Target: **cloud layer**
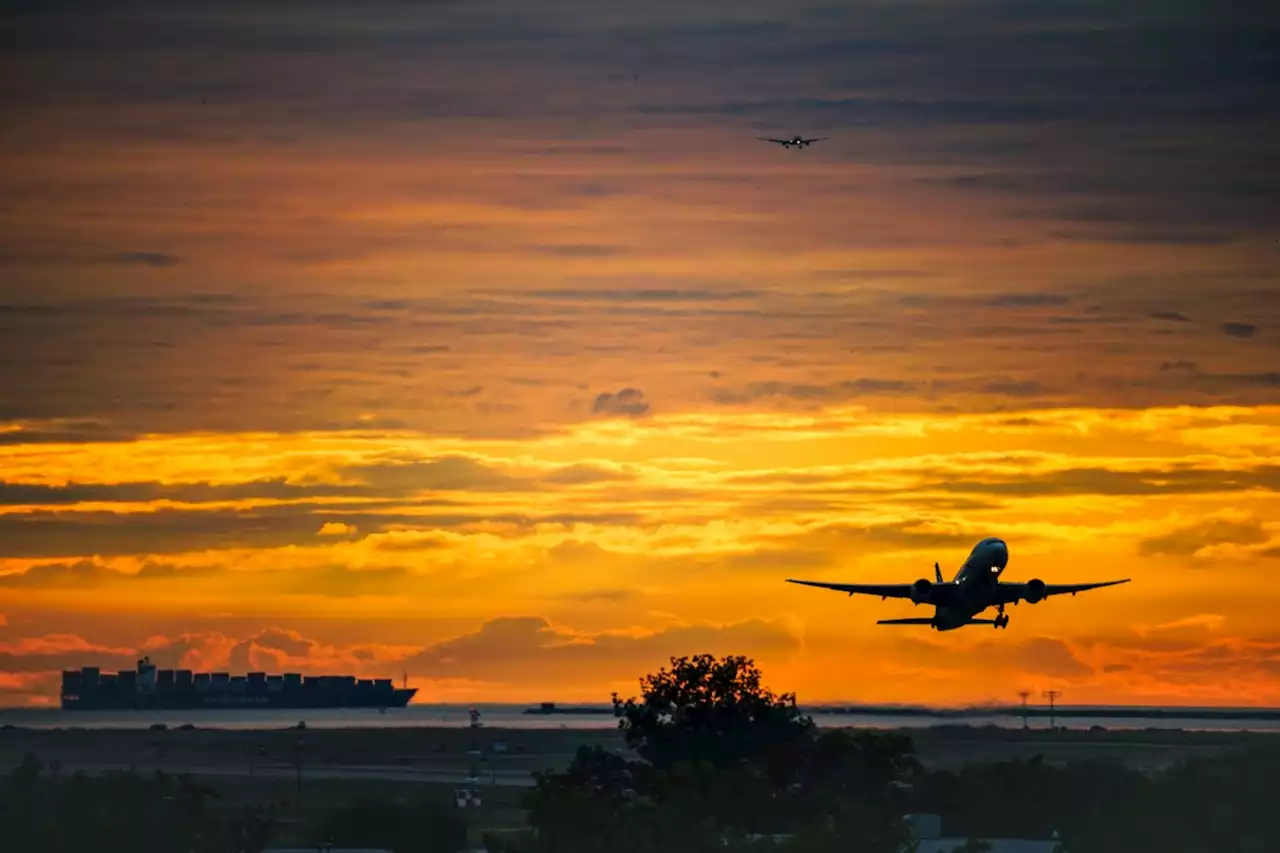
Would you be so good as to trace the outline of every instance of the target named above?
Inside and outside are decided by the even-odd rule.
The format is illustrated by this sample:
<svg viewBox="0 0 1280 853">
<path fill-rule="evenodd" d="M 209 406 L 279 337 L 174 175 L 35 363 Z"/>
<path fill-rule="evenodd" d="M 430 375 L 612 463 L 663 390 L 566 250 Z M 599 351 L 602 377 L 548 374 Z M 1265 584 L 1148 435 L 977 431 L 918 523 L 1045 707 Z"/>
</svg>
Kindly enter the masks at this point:
<svg viewBox="0 0 1280 853">
<path fill-rule="evenodd" d="M 722 412 L 597 419 L 534 438 L 463 440 L 408 431 L 163 435 L 113 442 L 15 443 L 0 446 L 6 481 L 0 491 L 0 582 L 7 618 L 3 670 L 24 697 L 36 674 L 104 654 L 125 661 L 154 636 L 219 635 L 217 651 L 254 666 L 406 666 L 444 695 L 464 682 L 488 695 L 520 698 L 562 690 L 583 698 L 645 672 L 673 653 L 742 651 L 768 659 L 782 682 L 822 699 L 890 698 L 908 679 L 913 699 L 976 701 L 1024 677 L 1070 679 L 1074 695 L 1124 699 L 1119 673 L 1140 655 L 1163 653 L 1164 626 L 1184 626 L 1179 655 L 1240 653 L 1235 664 L 1251 695 L 1264 697 L 1273 597 L 1267 593 L 1280 549 L 1280 408 L 1048 409 L 980 415 L 876 415 L 852 406 L 808 415 Z M 999 678 L 973 681 L 911 658 L 909 638 L 886 635 L 873 621 L 912 609 L 785 586 L 784 577 L 899 582 L 930 575 L 934 559 L 954 569 L 974 541 L 994 533 L 1010 541 L 1014 575 L 1060 581 L 1134 577 L 1131 586 L 1020 610 Z M 1226 697 L 1209 667 L 1176 679 L 1171 664 L 1146 670 L 1142 690 L 1199 702 Z M 865 666 L 832 670 L 835 661 L 863 645 L 880 650 Z M 1037 635 L 1059 663 L 1015 653 Z M 302 631 L 317 645 L 289 652 L 278 637 Z M 335 650 L 366 644 L 373 658 Z"/>
</svg>

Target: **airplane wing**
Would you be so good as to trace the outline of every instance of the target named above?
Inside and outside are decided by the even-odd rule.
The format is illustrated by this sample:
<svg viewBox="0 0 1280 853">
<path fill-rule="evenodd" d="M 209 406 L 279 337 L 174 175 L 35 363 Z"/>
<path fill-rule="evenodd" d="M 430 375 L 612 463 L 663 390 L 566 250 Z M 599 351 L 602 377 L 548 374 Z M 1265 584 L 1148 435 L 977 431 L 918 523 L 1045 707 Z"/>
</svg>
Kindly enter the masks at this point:
<svg viewBox="0 0 1280 853">
<path fill-rule="evenodd" d="M 787 582 L 844 592 L 850 595 L 857 594 L 873 595 L 884 598 L 911 598 L 911 584 L 846 584 L 787 579 Z"/>
<path fill-rule="evenodd" d="M 1131 582 L 1129 578 L 1111 581 L 1075 584 L 1040 584 L 1042 591 L 1038 598 L 1033 591 L 1028 599 L 1029 583 L 999 583 L 998 602 L 1009 603 L 1014 603 L 1020 600 L 1032 600 L 1038 601 L 1051 596 L 1069 593 L 1073 595 L 1079 592 Z"/>
<path fill-rule="evenodd" d="M 818 138 L 803 139 L 799 141 L 806 143 L 810 143 L 818 141 L 823 141 L 829 138 L 823 137 Z"/>
<path fill-rule="evenodd" d="M 787 145 L 792 143 L 792 140 L 775 139 L 773 138 L 757 137 L 758 140 L 765 141 L 773 142 L 774 143 Z"/>
</svg>

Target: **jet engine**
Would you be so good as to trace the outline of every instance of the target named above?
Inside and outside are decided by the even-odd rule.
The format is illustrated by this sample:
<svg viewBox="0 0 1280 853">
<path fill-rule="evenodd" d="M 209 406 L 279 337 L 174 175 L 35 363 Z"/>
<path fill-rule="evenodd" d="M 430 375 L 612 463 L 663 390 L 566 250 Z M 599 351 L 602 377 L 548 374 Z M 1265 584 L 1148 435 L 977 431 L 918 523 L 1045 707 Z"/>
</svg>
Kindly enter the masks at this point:
<svg viewBox="0 0 1280 853">
<path fill-rule="evenodd" d="M 1045 583 L 1038 579 L 1032 579 L 1026 583 L 1023 597 L 1025 601 L 1031 604 L 1037 603 L 1044 598 L 1045 590 Z"/>
<path fill-rule="evenodd" d="M 911 599 L 914 604 L 920 604 L 929 602 L 933 584 L 928 580 L 922 577 L 912 584 L 911 589 Z"/>
</svg>

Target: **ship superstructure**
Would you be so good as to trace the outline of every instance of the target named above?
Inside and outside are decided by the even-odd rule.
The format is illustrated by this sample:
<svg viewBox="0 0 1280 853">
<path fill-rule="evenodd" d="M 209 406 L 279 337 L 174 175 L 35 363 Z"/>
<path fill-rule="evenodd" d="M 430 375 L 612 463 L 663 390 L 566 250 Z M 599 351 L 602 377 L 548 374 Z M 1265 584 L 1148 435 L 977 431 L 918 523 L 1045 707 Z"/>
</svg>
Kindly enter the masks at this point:
<svg viewBox="0 0 1280 853">
<path fill-rule="evenodd" d="M 385 708 L 406 706 L 418 688 L 395 688 L 390 678 L 362 679 L 348 675 L 305 676 L 299 673 L 269 674 L 261 671 L 236 676 L 225 672 L 195 672 L 184 669 L 158 669 L 147 657 L 138 661 L 136 669 L 103 674 L 98 667 L 89 666 L 62 672 L 61 706 L 68 710 L 266 708 Z"/>
</svg>

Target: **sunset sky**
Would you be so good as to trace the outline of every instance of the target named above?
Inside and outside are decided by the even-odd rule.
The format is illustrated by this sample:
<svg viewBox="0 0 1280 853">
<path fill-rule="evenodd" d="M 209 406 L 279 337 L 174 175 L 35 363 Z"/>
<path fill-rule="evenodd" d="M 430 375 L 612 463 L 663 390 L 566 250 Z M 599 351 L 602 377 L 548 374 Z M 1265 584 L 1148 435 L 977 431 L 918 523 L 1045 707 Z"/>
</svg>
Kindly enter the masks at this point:
<svg viewBox="0 0 1280 853">
<path fill-rule="evenodd" d="M 0 11 L 0 706 L 56 703 L 60 667 L 129 668 L 141 653 L 166 666 L 410 677 L 420 701 L 605 701 L 679 653 L 751 654 L 773 688 L 816 700 L 968 704 L 1058 688 L 1062 703 L 1280 705 L 1280 95 L 1280 20 L 1265 2 L 987 0 L 806 3 L 801 0 L 382 2 L 30 2 Z M 955 572 L 975 541 L 995 534 L 1010 543 L 1008 579 L 1074 582 L 1133 577 L 1129 585 L 1012 609 L 1007 631 L 876 626 L 875 619 L 926 615 L 908 602 L 856 598 L 783 583 L 784 578 L 898 583 Z M 797 134 L 830 138 L 798 152 L 754 139 Z"/>
</svg>

